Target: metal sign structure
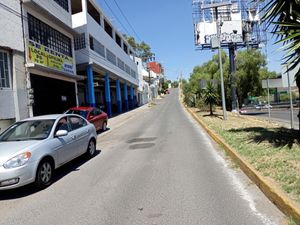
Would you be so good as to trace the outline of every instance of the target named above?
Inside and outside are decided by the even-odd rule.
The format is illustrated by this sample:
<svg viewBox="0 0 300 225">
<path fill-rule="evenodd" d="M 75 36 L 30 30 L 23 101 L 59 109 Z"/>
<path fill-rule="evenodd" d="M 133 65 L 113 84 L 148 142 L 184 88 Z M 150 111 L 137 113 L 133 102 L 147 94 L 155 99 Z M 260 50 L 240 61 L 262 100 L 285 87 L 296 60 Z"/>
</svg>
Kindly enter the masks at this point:
<svg viewBox="0 0 300 225">
<path fill-rule="evenodd" d="M 238 111 L 238 103 L 236 91 L 236 87 L 235 70 L 236 70 L 235 61 L 236 49 L 245 47 L 258 48 L 262 47 L 267 40 L 265 24 L 262 24 L 260 19 L 261 15 L 260 6 L 263 7 L 259 0 L 209 0 L 193 0 L 193 11 L 194 37 L 196 50 L 208 50 L 218 48 L 219 50 L 219 58 L 221 57 L 220 48 L 229 48 L 230 72 L 231 96 L 231 107 L 233 111 Z M 221 60 L 220 60 L 221 85 L 223 84 Z M 221 86 L 222 92 L 222 97 L 224 94 L 224 87 Z M 225 100 L 222 98 L 223 109 Z"/>
<path fill-rule="evenodd" d="M 259 1 L 247 0 L 232 0 L 229 5 L 218 7 L 218 16 L 213 8 L 208 8 L 204 6 L 225 2 L 221 0 L 194 0 L 192 4 L 193 8 L 194 36 L 196 49 L 211 49 L 212 40 L 217 36 L 216 23 L 216 18 L 219 17 L 221 24 L 220 43 L 222 48 L 227 48 L 234 44 L 237 48 L 242 47 L 254 47 L 256 48 L 261 47 L 261 44 L 266 42 L 267 39 L 266 34 L 266 26 L 260 22 L 261 15 Z"/>
</svg>

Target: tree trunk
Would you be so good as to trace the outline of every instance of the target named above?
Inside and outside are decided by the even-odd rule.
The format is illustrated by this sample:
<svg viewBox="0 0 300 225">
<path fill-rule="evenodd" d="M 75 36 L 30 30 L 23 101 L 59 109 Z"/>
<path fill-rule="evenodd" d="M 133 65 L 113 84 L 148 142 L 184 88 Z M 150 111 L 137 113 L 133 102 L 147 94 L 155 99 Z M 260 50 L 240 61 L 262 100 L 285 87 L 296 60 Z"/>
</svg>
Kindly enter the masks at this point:
<svg viewBox="0 0 300 225">
<path fill-rule="evenodd" d="M 300 97 L 300 69 L 296 75 L 296 82 L 298 89 L 299 95 Z M 299 126 L 298 138 L 300 141 L 300 105 L 297 105 L 298 109 L 298 116 L 297 114 Z"/>
<path fill-rule="evenodd" d="M 214 115 L 213 114 L 212 104 L 210 102 L 210 115 Z"/>
</svg>

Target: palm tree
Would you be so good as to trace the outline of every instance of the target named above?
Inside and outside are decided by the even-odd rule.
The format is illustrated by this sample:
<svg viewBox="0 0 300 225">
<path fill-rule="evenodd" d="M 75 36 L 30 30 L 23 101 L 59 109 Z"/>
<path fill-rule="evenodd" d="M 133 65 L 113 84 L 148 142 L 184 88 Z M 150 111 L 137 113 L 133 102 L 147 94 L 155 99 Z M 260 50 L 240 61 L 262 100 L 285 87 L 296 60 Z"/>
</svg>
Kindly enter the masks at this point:
<svg viewBox="0 0 300 225">
<path fill-rule="evenodd" d="M 207 82 L 207 85 L 205 90 L 204 91 L 204 102 L 210 106 L 210 115 L 213 115 L 213 105 L 218 103 L 218 96 L 217 91 L 215 87 L 212 82 Z"/>
<path fill-rule="evenodd" d="M 295 69 L 300 63 L 300 0 L 261 0 L 262 2 L 266 1 L 267 2 L 263 10 L 265 13 L 263 19 L 267 24 L 269 28 L 272 23 L 273 25 L 272 33 L 276 35 L 278 41 L 275 43 L 282 43 L 284 47 L 285 55 L 284 59 L 284 63 L 289 66 L 289 70 Z M 300 69 L 296 74 L 296 82 L 298 90 L 300 96 Z M 299 120 L 299 129 L 300 127 L 300 108 L 299 110 L 298 116 Z M 299 139 L 300 137 L 300 130 L 299 132 Z"/>
</svg>

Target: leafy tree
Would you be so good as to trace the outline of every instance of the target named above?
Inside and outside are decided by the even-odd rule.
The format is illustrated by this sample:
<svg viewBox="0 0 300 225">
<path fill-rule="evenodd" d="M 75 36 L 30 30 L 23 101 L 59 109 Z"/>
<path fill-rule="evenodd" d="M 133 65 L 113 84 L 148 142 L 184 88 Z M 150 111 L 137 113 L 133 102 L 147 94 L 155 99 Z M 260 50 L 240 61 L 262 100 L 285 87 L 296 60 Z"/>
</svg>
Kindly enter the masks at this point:
<svg viewBox="0 0 300 225">
<path fill-rule="evenodd" d="M 175 88 L 179 87 L 178 86 L 178 81 L 173 81 L 172 83 L 172 87 Z"/>
<path fill-rule="evenodd" d="M 237 93 L 240 104 L 250 95 L 255 96 L 262 94 L 261 79 L 262 81 L 260 70 L 266 66 L 266 62 L 265 58 L 260 51 L 253 49 L 249 49 L 251 50 L 239 51 L 237 54 L 236 62 L 237 68 L 236 74 L 237 84 Z"/>
<path fill-rule="evenodd" d="M 141 58 L 143 62 L 145 62 L 150 58 L 154 56 L 154 53 L 151 52 L 151 47 L 143 41 L 141 43 L 137 43 L 134 37 L 128 36 L 125 34 L 123 34 L 124 37 L 134 50 L 137 56 L 137 57 Z"/>
<path fill-rule="evenodd" d="M 289 70 L 295 69 L 300 63 L 300 14 L 299 10 L 300 6 L 300 0 L 271 0 L 267 1 L 264 10 L 266 13 L 265 14 L 262 19 L 267 22 L 269 28 L 272 23 L 273 26 L 272 32 L 276 35 L 278 39 L 277 43 L 282 43 L 286 54 L 284 59 L 286 64 L 290 65 Z M 300 68 L 296 74 L 296 81 L 298 89 L 300 95 Z M 300 127 L 300 107 L 299 109 L 298 117 L 299 119 L 299 129 Z M 300 129 L 299 131 L 299 139 L 300 137 Z M 260 0 L 263 2 L 266 0 Z"/>
<path fill-rule="evenodd" d="M 219 97 L 217 91 L 212 82 L 208 82 L 206 88 L 204 92 L 204 102 L 210 106 L 210 115 L 213 115 L 213 105 L 218 103 L 218 99 Z"/>
</svg>

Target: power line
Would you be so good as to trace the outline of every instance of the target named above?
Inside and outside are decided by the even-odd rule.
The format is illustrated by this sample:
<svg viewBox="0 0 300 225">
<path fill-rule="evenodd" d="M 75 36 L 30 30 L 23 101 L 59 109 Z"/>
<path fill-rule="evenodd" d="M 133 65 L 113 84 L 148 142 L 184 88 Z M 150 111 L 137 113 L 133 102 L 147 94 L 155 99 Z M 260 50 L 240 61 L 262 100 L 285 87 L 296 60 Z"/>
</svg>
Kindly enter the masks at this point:
<svg viewBox="0 0 300 225">
<path fill-rule="evenodd" d="M 119 6 L 119 5 L 116 0 L 113 0 L 119 10 L 124 18 L 125 18 L 126 21 L 129 25 L 133 32 L 139 40 L 140 41 L 142 41 L 138 34 L 137 34 L 135 30 L 125 15 Z"/>
<path fill-rule="evenodd" d="M 112 14 L 120 24 L 127 33 L 127 34 L 131 34 L 130 33 L 122 23 L 113 11 L 109 5 L 106 0 L 104 0 L 104 1 L 108 8 L 111 12 Z"/>
<path fill-rule="evenodd" d="M 28 21 L 28 17 L 13 9 L 7 6 L 2 3 L 0 3 L 0 7 L 9 12 L 20 18 L 22 18 L 22 17 L 27 21 Z M 99 57 L 100 58 L 102 57 L 96 54 L 96 52 L 92 51 L 91 52 L 86 49 L 81 49 L 81 51 L 80 52 L 86 56 L 96 61 L 99 61 Z M 125 72 L 123 75 L 128 78 L 122 78 L 126 80 L 129 81 L 128 76 L 129 78 L 138 79 L 130 74 L 120 68 L 116 65 L 111 63 L 111 66 L 110 64 L 106 64 L 105 66 L 112 70 L 114 70 L 117 68 L 121 69 L 124 73 Z M 85 42 L 87 47 L 91 47 L 90 46 L 87 38 L 85 38 Z M 17 23 L 18 22 L 12 20 L 12 22 L 16 23 L 16 24 L 21 26 L 21 24 Z M 113 64 L 116 68 L 112 67 Z M 104 56 L 103 58 L 106 60 L 107 60 Z M 131 69 L 132 69 L 130 66 L 128 67 Z M 25 37 L 28 38 L 28 36 Z"/>
</svg>

